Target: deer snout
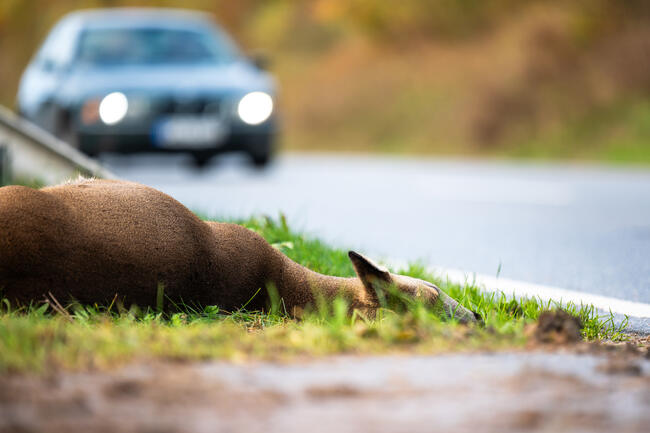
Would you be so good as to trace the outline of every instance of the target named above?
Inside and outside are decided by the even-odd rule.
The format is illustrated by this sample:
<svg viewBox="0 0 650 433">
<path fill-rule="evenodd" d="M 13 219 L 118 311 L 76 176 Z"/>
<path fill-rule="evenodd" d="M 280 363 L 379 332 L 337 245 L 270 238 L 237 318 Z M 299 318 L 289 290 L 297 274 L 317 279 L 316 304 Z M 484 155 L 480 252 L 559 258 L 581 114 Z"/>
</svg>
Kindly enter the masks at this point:
<svg viewBox="0 0 650 433">
<path fill-rule="evenodd" d="M 462 324 L 477 323 L 482 324 L 484 323 L 482 318 L 479 314 L 468 309 L 463 306 L 440 289 L 439 294 L 439 301 L 445 314 L 449 318 L 453 318 Z"/>
</svg>

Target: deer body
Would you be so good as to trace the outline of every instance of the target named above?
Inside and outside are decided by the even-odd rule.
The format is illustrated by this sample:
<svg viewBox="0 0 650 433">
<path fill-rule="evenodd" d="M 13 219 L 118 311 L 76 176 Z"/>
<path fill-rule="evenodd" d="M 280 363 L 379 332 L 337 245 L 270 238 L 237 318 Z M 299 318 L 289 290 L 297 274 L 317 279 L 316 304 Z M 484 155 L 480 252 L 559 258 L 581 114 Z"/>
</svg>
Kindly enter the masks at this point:
<svg viewBox="0 0 650 433">
<path fill-rule="evenodd" d="M 159 284 L 163 285 L 166 303 L 194 305 L 218 305 L 225 310 L 234 310 L 249 302 L 248 309 L 262 309 L 266 301 L 266 287 L 273 285 L 289 311 L 313 303 L 315 296 L 331 299 L 338 295 L 346 296 L 352 307 L 372 313 L 379 305 L 371 284 L 380 283 L 384 274 L 396 279 L 408 278 L 390 274 L 354 252 L 350 256 L 360 278 L 340 278 L 321 275 L 294 262 L 271 246 L 258 234 L 238 225 L 202 221 L 176 200 L 155 189 L 131 182 L 102 180 L 81 180 L 77 182 L 37 190 L 19 186 L 0 187 L 0 294 L 16 304 L 42 300 L 49 292 L 62 303 L 74 300 L 88 304 L 109 304 L 116 296 L 126 305 L 155 306 Z"/>
</svg>

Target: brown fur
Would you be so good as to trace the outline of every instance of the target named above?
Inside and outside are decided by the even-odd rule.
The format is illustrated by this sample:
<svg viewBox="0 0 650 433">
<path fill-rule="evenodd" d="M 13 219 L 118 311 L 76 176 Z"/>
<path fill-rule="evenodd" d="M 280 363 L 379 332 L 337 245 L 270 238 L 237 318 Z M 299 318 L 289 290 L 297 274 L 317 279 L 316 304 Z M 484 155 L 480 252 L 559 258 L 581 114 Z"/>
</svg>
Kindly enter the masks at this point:
<svg viewBox="0 0 650 433">
<path fill-rule="evenodd" d="M 375 291 L 377 284 L 390 283 L 393 276 L 402 290 L 416 296 L 425 290 L 435 303 L 439 291 L 424 288 L 415 279 L 389 274 L 358 254 L 350 253 L 360 278 L 340 278 L 321 275 L 295 263 L 272 247 L 259 235 L 238 225 L 203 221 L 174 199 L 152 188 L 131 182 L 104 180 L 79 180 L 68 184 L 36 190 L 20 186 L 0 187 L 0 290 L 11 302 L 23 304 L 41 300 L 49 292 L 62 303 L 74 300 L 84 303 L 110 303 L 116 295 L 125 305 L 156 306 L 157 286 L 163 283 L 166 304 L 217 305 L 227 310 L 237 309 L 253 298 L 248 308 L 262 309 L 266 301 L 266 291 L 254 297 L 258 289 L 274 285 L 289 312 L 312 303 L 316 295 L 329 299 L 342 293 L 354 307 L 372 313 L 378 306 Z"/>
</svg>

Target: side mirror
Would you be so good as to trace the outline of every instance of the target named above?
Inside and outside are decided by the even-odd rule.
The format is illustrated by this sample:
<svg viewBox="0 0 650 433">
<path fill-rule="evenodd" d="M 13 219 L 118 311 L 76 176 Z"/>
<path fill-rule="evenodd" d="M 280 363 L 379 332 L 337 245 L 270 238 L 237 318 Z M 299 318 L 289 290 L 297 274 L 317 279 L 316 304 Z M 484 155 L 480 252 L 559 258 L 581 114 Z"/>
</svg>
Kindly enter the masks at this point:
<svg viewBox="0 0 650 433">
<path fill-rule="evenodd" d="M 57 66 L 53 60 L 48 58 L 44 58 L 41 62 L 41 68 L 43 72 L 52 73 L 56 72 L 57 68 Z"/>
<path fill-rule="evenodd" d="M 53 59 L 45 58 L 40 61 L 40 67 L 43 72 L 50 73 L 60 73 L 67 72 L 70 66 L 69 64 L 60 64 L 56 63 Z"/>
<path fill-rule="evenodd" d="M 255 67 L 261 70 L 268 70 L 271 63 L 269 57 L 263 53 L 258 52 L 250 55 L 249 58 Z"/>
</svg>

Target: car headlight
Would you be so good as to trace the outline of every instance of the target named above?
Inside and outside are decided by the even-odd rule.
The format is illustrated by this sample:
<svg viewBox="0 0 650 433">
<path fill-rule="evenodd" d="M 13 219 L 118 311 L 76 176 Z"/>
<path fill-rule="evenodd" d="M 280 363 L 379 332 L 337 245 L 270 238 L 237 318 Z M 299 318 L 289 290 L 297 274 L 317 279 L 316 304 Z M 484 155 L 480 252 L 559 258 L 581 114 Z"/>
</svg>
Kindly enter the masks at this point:
<svg viewBox="0 0 650 433">
<path fill-rule="evenodd" d="M 122 92 L 114 92 L 105 96 L 101 101 L 99 105 L 99 116 L 102 121 L 103 122 L 108 125 L 112 125 L 118 123 L 126 116 L 128 109 L 128 99 Z"/>
<path fill-rule="evenodd" d="M 261 124 L 271 116 L 273 109 L 273 99 L 269 94 L 257 91 L 246 94 L 239 102 L 238 107 L 238 114 L 242 121 L 248 124 L 253 125 Z"/>
</svg>

